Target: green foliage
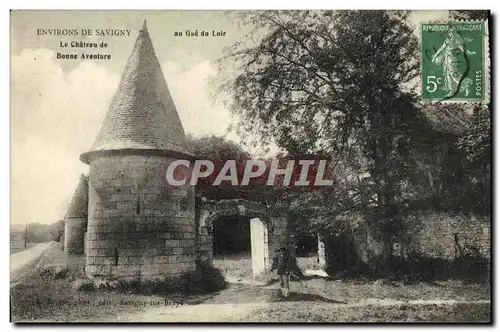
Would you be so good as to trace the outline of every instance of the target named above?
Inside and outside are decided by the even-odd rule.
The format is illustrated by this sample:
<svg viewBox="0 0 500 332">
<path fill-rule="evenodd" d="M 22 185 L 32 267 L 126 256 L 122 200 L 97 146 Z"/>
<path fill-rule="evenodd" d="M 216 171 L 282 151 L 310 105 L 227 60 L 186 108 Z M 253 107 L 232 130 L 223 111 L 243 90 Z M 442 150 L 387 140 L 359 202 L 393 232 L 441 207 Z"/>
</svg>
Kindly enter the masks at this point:
<svg viewBox="0 0 500 332">
<path fill-rule="evenodd" d="M 449 16 L 454 19 L 471 20 L 484 20 L 488 18 L 489 16 L 489 10 L 450 10 Z"/>
<path fill-rule="evenodd" d="M 75 281 L 74 280 L 73 287 L 76 289 L 74 290 L 85 292 L 94 292 L 98 290 L 95 283 L 92 279 L 79 279 Z"/>
<path fill-rule="evenodd" d="M 39 271 L 38 272 L 39 275 L 44 278 L 55 279 L 64 279 L 70 277 L 72 273 L 68 267 L 61 265 L 51 265 L 43 268 Z"/>
<path fill-rule="evenodd" d="M 415 91 L 419 69 L 419 53 L 416 35 L 408 23 L 408 11 L 262 11 L 242 13 L 239 18 L 243 25 L 254 27 L 250 34 L 263 36 L 258 42 L 241 41 L 228 48 L 220 66 L 231 65 L 240 70 L 234 77 L 224 78 L 219 91 L 232 97 L 226 104 L 240 118 L 239 133 L 258 144 L 274 142 L 292 156 L 319 153 L 329 156 L 333 160 L 330 172 L 334 179 L 334 186 L 313 191 L 294 192 L 287 197 L 299 231 L 344 231 L 360 216 L 377 231 L 387 245 L 385 251 L 391 251 L 390 240 L 404 233 L 404 220 L 410 211 L 432 208 L 447 211 L 461 209 L 477 213 L 489 206 L 488 186 L 490 182 L 489 114 L 473 120 L 473 127 L 468 131 L 469 119 L 465 112 L 468 106 L 435 105 L 427 109 L 419 105 Z M 475 208 L 469 206 L 477 201 L 483 202 Z M 460 13 L 476 17 L 476 13 Z"/>
<path fill-rule="evenodd" d="M 241 128 L 248 133 L 257 133 L 259 139 L 265 142 L 273 138 L 279 145 L 293 155 L 323 151 L 331 152 L 335 159 L 347 153 L 361 155 L 361 161 L 349 166 L 354 167 L 358 173 L 368 173 L 368 177 L 363 180 L 368 197 L 375 197 L 378 219 L 387 223 L 396 210 L 395 193 L 411 174 L 412 147 L 419 146 L 412 141 L 426 136 L 413 130 L 423 121 L 414 105 L 414 95 L 401 86 L 416 77 L 418 70 L 416 55 L 417 42 L 412 30 L 406 24 L 407 13 L 401 12 L 365 11 L 331 12 L 273 12 L 247 14 L 243 19 L 250 23 L 257 14 L 261 26 L 267 28 L 268 32 L 257 46 L 246 48 L 237 47 L 229 51 L 229 57 L 240 63 L 241 73 L 225 87 L 232 90 L 234 97 L 231 107 L 241 118 Z M 364 200 L 365 208 L 370 205 Z"/>
<path fill-rule="evenodd" d="M 53 241 L 59 241 L 60 237 L 64 234 L 64 220 L 60 220 L 50 225 L 47 224 L 31 223 L 26 226 L 16 225 L 11 228 L 10 233 L 11 239 L 25 239 L 29 243 L 37 243 Z"/>
<path fill-rule="evenodd" d="M 258 20 L 258 25 L 268 31 L 257 46 L 249 47 L 239 43 L 228 51 L 228 58 L 234 60 L 242 70 L 240 74 L 224 86 L 233 96 L 231 107 L 241 118 L 240 127 L 244 133 L 256 133 L 255 138 L 263 142 L 273 139 L 282 147 L 292 154 L 301 154 L 347 147 L 353 138 L 366 137 L 367 131 L 383 130 L 376 121 L 385 126 L 384 117 L 405 116 L 392 108 L 410 97 L 400 92 L 399 85 L 416 77 L 418 66 L 415 56 L 416 39 L 411 30 L 403 23 L 404 13 L 394 13 L 390 15 L 385 12 L 353 11 L 336 13 L 303 11 L 267 11 L 243 14 L 243 22 L 249 24 Z"/>
<path fill-rule="evenodd" d="M 60 220 L 50 225 L 49 230 L 49 240 L 52 241 L 59 241 L 60 237 L 64 234 L 65 222 L 64 220 Z"/>
<path fill-rule="evenodd" d="M 191 150 L 199 160 L 211 160 L 214 164 L 214 171 L 212 175 L 198 180 L 197 185 L 197 192 L 205 198 L 214 200 L 235 199 L 245 199 L 262 203 L 275 202 L 278 197 L 283 197 L 288 195 L 290 190 L 286 187 L 276 186 L 267 186 L 261 181 L 267 181 L 266 175 L 269 171 L 269 167 L 271 160 L 265 160 L 267 167 L 266 173 L 257 179 L 252 179 L 248 185 L 242 186 L 235 186 L 225 180 L 219 185 L 215 186 L 213 183 L 219 172 L 227 161 L 235 159 L 238 177 L 240 182 L 244 172 L 246 163 L 252 156 L 238 144 L 222 137 L 212 135 L 196 138 L 188 135 L 187 140 Z"/>
<path fill-rule="evenodd" d="M 188 135 L 187 138 L 188 144 L 191 150 L 198 159 L 207 159 L 216 162 L 224 162 L 227 160 L 245 160 L 249 158 L 249 153 L 242 149 L 239 145 L 232 141 L 228 140 L 221 136 L 205 136 L 198 138 Z"/>
<path fill-rule="evenodd" d="M 221 271 L 210 264 L 206 262 L 198 262 L 197 267 L 194 273 L 190 273 L 186 276 L 186 280 L 187 288 L 190 292 L 199 293 L 209 293 L 221 290 L 226 288 L 228 284 L 225 280 L 224 276 Z"/>
<path fill-rule="evenodd" d="M 219 186 L 213 186 L 212 184 L 218 172 L 228 160 L 236 160 L 237 164 L 241 164 L 249 158 L 249 153 L 244 150 L 237 144 L 222 137 L 212 135 L 198 138 L 188 135 L 187 138 L 188 144 L 191 150 L 199 160 L 209 160 L 214 163 L 216 172 L 210 177 L 200 179 L 197 183 L 197 192 L 202 196 L 209 199 L 242 198 L 248 196 L 248 191 L 243 188 L 234 186 L 224 183 Z"/>
</svg>

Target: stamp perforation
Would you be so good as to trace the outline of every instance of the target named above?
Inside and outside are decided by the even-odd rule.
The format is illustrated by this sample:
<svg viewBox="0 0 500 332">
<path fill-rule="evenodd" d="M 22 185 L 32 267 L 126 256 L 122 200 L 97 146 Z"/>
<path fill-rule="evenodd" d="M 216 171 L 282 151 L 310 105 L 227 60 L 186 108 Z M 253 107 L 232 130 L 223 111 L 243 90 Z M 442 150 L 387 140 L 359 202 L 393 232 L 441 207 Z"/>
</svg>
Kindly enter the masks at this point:
<svg viewBox="0 0 500 332">
<path fill-rule="evenodd" d="M 418 34 L 418 38 L 421 45 L 421 56 L 420 60 L 421 74 L 421 101 L 424 103 L 461 103 L 465 102 L 476 103 L 489 103 L 490 99 L 490 83 L 491 71 L 490 58 L 489 35 L 489 19 L 478 20 L 458 19 L 439 19 L 437 20 L 431 20 L 419 23 Z M 424 75 L 424 62 L 429 62 L 424 60 L 427 50 L 424 50 L 424 33 L 436 33 L 436 31 L 423 31 L 425 25 L 433 25 L 431 24 L 442 25 L 471 24 L 482 24 L 481 44 L 479 50 L 481 54 L 482 81 L 479 85 L 476 75 L 475 85 L 482 87 L 482 98 L 476 98 L 468 97 L 466 91 L 465 96 L 456 96 L 463 91 L 455 90 L 451 98 L 443 98 L 429 97 L 429 93 L 424 92 L 425 84 Z M 462 76 L 459 83 L 453 83 L 457 89 L 463 89 L 462 81 L 466 79 L 468 83 L 464 86 L 471 85 L 469 68 L 466 69 L 467 76 Z M 467 66 L 471 65 L 467 57 L 466 53 L 474 54 L 467 48 L 464 43 L 462 47 L 463 57 Z M 452 37 L 446 36 L 440 50 L 448 47 L 444 45 Z M 468 43 L 474 39 L 463 37 L 463 34 L 456 33 L 461 38 L 468 39 Z M 431 91 L 435 83 L 431 82 L 431 88 L 427 91 Z M 452 71 L 452 69 L 445 69 L 443 64 L 443 71 L 449 70 Z M 447 59 L 447 64 L 451 63 L 452 60 Z M 441 82 L 446 78 L 437 78 Z M 467 31 L 471 34 L 473 30 L 460 30 Z M 455 75 L 458 71 L 455 67 L 455 73 L 451 73 Z M 453 63 L 457 66 L 458 60 Z M 455 60 L 459 57 L 455 56 Z M 431 78 L 436 76 L 430 76 Z"/>
</svg>

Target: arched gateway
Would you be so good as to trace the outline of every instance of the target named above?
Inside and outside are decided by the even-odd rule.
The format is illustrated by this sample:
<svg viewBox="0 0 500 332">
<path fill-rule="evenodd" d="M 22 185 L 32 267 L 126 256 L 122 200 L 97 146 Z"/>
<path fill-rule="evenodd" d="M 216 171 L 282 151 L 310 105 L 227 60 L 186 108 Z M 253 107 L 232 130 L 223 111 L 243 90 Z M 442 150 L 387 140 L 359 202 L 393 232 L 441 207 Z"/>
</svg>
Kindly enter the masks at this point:
<svg viewBox="0 0 500 332">
<path fill-rule="evenodd" d="M 197 206 L 197 216 L 196 220 L 198 231 L 198 252 L 200 260 L 211 262 L 213 258 L 214 226 L 214 222 L 219 218 L 226 216 L 247 216 L 250 220 L 250 231 L 253 273 L 255 275 L 262 272 L 271 265 L 272 254 L 277 248 L 290 246 L 287 225 L 287 220 L 283 214 L 272 210 L 262 204 L 256 202 L 240 199 L 233 200 L 205 201 L 201 201 Z"/>
</svg>

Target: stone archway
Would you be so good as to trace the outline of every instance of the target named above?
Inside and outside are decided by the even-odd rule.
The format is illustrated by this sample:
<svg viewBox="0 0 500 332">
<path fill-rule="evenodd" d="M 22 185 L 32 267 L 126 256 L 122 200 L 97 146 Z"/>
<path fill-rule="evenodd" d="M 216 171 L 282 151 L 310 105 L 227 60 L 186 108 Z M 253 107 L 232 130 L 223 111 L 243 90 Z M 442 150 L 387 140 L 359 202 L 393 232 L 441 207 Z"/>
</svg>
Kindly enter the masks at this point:
<svg viewBox="0 0 500 332">
<path fill-rule="evenodd" d="M 198 241 L 198 258 L 203 261 L 207 261 L 212 262 L 213 256 L 213 236 L 214 222 L 219 218 L 225 216 L 247 216 L 250 220 L 250 229 L 252 260 L 252 267 L 254 275 L 258 274 L 271 267 L 272 254 L 274 250 L 281 246 L 287 245 L 288 239 L 286 219 L 282 217 L 271 215 L 268 211 L 267 207 L 256 202 L 239 199 L 234 200 L 208 201 L 201 202 L 197 215 Z"/>
</svg>

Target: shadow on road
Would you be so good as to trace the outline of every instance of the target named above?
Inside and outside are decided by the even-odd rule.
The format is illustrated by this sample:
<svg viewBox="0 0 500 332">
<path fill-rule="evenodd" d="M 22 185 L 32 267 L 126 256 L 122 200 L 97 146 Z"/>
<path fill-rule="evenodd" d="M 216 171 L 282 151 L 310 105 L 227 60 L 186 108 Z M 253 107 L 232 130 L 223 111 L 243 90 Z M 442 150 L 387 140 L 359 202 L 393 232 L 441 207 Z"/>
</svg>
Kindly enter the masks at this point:
<svg viewBox="0 0 500 332">
<path fill-rule="evenodd" d="M 323 296 L 315 294 L 310 294 L 291 292 L 287 298 L 281 296 L 270 301 L 268 302 L 298 302 L 302 301 L 317 302 L 331 303 L 338 304 L 345 304 L 348 302 L 339 301 L 323 297 Z"/>
</svg>

